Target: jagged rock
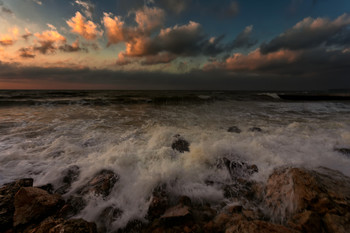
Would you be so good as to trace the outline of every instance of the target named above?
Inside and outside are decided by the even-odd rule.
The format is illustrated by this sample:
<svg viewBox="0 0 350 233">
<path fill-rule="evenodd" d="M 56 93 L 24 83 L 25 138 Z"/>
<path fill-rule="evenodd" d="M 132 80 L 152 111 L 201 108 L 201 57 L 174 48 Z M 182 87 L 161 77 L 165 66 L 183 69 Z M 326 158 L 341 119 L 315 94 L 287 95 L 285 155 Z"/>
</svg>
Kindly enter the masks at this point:
<svg viewBox="0 0 350 233">
<path fill-rule="evenodd" d="M 89 181 L 89 182 L 78 191 L 79 194 L 84 195 L 89 193 L 98 196 L 100 195 L 104 197 L 107 197 L 110 193 L 115 184 L 119 179 L 119 176 L 112 171 L 110 170 L 103 170 L 99 172 Z"/>
<path fill-rule="evenodd" d="M 236 126 L 231 126 L 233 127 L 229 127 L 227 131 L 233 133 L 241 133 L 241 130 Z"/>
<path fill-rule="evenodd" d="M 55 213 L 58 209 L 58 208 L 64 204 L 64 202 L 58 194 L 54 195 L 50 194 L 44 190 L 38 188 L 28 187 L 24 187 L 19 190 L 16 194 L 14 199 L 15 213 L 14 211 L 13 223 L 14 227 L 27 224 L 31 222 L 39 221 L 40 220 Z"/>
<path fill-rule="evenodd" d="M 160 219 L 167 227 L 172 226 L 181 225 L 187 222 L 192 220 L 193 217 L 191 207 L 191 201 L 189 197 L 183 196 L 184 197 L 180 197 L 179 202 L 176 206 L 171 207 L 165 211 L 165 212 L 160 218 Z"/>
<path fill-rule="evenodd" d="M 117 233 L 134 233 L 147 232 L 146 230 L 145 232 L 146 225 L 145 223 L 139 220 L 135 219 L 135 220 L 130 221 L 125 228 L 121 229 L 118 230 Z"/>
<path fill-rule="evenodd" d="M 29 178 L 30 179 L 23 179 L 7 184 L 0 188 L 0 230 L 5 231 L 13 226 L 13 215 L 15 211 L 14 200 L 15 195 L 21 187 L 32 187 L 33 183 L 33 179 Z"/>
<path fill-rule="evenodd" d="M 40 225 L 29 231 L 27 232 L 34 233 L 87 233 L 97 233 L 97 229 L 95 223 L 88 222 L 82 219 L 76 219 L 64 220 L 62 219 L 46 218 Z"/>
<path fill-rule="evenodd" d="M 253 127 L 248 129 L 250 130 L 248 131 L 255 132 L 262 132 L 262 129 L 258 127 Z"/>
<path fill-rule="evenodd" d="M 345 155 L 350 156 L 350 149 L 348 148 L 336 148 L 334 149 L 337 153 L 338 152 Z"/>
<path fill-rule="evenodd" d="M 350 178 L 337 171 L 322 167 L 315 170 L 309 170 L 301 168 L 281 168 L 275 170 L 268 180 L 265 199 L 267 206 L 273 214 L 272 219 L 283 223 L 287 221 L 290 225 L 300 230 L 315 229 L 319 232 L 346 232 L 350 229 L 345 227 L 350 226 L 350 219 L 349 215 L 350 205 Z M 321 229 L 314 228 L 315 225 L 321 226 Z M 346 229 L 343 231 L 342 228 Z"/>
<path fill-rule="evenodd" d="M 179 135 L 178 134 L 174 136 L 176 138 L 174 142 L 173 142 L 171 146 L 173 150 L 176 150 L 180 152 L 180 153 L 184 153 L 185 151 L 189 152 L 190 150 L 189 151 L 189 146 L 190 144 L 184 139 Z"/>
<path fill-rule="evenodd" d="M 61 183 L 63 183 L 63 185 L 58 188 L 55 192 L 62 195 L 66 193 L 67 193 L 70 188 L 72 183 L 78 179 L 80 174 L 80 170 L 79 166 L 75 165 L 73 165 L 63 171 L 62 174 L 63 177 Z"/>
<path fill-rule="evenodd" d="M 237 223 L 226 229 L 225 233 L 255 233 L 259 232 L 260 233 L 272 233 L 270 232 L 277 233 L 294 233 L 298 232 L 298 231 L 287 228 L 281 225 L 277 225 L 272 223 L 267 222 L 258 220 L 253 220 L 255 221 L 240 221 Z"/>
</svg>

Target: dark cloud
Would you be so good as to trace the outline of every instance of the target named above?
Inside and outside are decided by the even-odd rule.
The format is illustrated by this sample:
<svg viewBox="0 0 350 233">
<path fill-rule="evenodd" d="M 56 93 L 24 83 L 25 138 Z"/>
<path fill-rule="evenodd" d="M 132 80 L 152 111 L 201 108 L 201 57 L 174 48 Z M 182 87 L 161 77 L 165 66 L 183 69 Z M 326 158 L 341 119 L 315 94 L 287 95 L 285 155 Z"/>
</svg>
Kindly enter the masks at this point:
<svg viewBox="0 0 350 233">
<path fill-rule="evenodd" d="M 171 0 L 157 0 L 156 3 L 160 5 L 160 6 L 168 11 L 178 14 L 179 14 L 188 9 L 191 3 L 191 0 L 175 0 L 177 1 Z"/>
<path fill-rule="evenodd" d="M 23 48 L 19 49 L 19 51 L 20 57 L 25 58 L 35 58 L 35 54 L 33 53 L 33 49 L 29 47 L 30 48 Z"/>
<path fill-rule="evenodd" d="M 30 37 L 34 35 L 30 32 L 31 31 L 26 30 L 26 33 L 21 36 L 23 39 L 27 41 L 29 38 Z"/>
<path fill-rule="evenodd" d="M 1 1 L 0 2 L 0 8 L 1 12 L 8 14 L 13 14 L 13 11 L 7 7 L 3 5 L 5 4 Z"/>
<path fill-rule="evenodd" d="M 39 89 L 41 84 L 48 84 L 52 89 L 57 89 L 59 83 L 61 88 L 68 89 L 72 89 L 72 87 L 89 88 L 116 89 L 142 89 L 157 90 L 155 89 L 168 90 L 175 89 L 190 90 L 202 89 L 211 90 L 312 90 L 325 89 L 350 88 L 350 83 L 346 67 L 341 70 L 332 70 L 332 72 L 325 72 L 321 75 L 307 76 L 302 75 L 286 76 L 276 76 L 265 74 L 260 75 L 219 70 L 208 71 L 194 70 L 190 72 L 182 74 L 172 74 L 161 72 L 128 72 L 104 70 L 65 68 L 22 67 L 15 64 L 11 65 L 0 61 L 0 82 L 12 82 L 14 83 L 23 82 L 36 84 Z M 48 86 L 44 86 L 47 90 Z"/>
<path fill-rule="evenodd" d="M 306 18 L 298 23 L 292 28 L 288 30 L 282 34 L 268 42 L 261 45 L 261 52 L 265 54 L 283 49 L 295 50 L 315 48 L 325 44 L 328 45 L 342 45 L 335 43 L 343 41 L 348 41 L 348 38 L 341 38 L 349 35 L 348 31 L 348 27 L 350 24 L 350 15 L 344 14 L 332 21 L 326 18 L 318 18 L 314 19 L 310 17 Z"/>
<path fill-rule="evenodd" d="M 79 43 L 79 40 L 76 40 L 76 41 L 71 44 L 73 45 L 66 44 L 66 43 L 58 47 L 60 48 L 57 48 L 61 51 L 66 52 L 80 52 L 78 51 L 88 52 L 88 49 L 85 47 L 81 47 Z"/>
<path fill-rule="evenodd" d="M 232 51 L 232 49 L 245 48 L 249 48 L 257 44 L 257 40 L 252 39 L 251 36 L 253 28 L 253 25 L 249 25 L 251 26 L 247 26 L 234 40 L 229 47 Z"/>
</svg>

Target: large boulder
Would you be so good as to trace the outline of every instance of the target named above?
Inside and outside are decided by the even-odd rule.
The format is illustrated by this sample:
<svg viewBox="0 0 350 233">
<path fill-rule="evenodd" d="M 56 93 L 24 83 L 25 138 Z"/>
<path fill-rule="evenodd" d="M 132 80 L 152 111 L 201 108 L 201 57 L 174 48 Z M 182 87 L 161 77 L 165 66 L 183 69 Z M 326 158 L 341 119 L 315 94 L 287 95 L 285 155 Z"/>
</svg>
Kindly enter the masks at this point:
<svg viewBox="0 0 350 233">
<path fill-rule="evenodd" d="M 98 196 L 107 197 L 110 193 L 115 184 L 119 179 L 119 176 L 112 171 L 110 170 L 103 170 L 99 172 L 98 172 L 93 178 L 88 181 L 88 183 L 81 188 L 79 189 L 78 193 L 82 195 L 88 194 L 92 194 L 96 196 Z"/>
<path fill-rule="evenodd" d="M 309 232 L 307 229 L 315 229 L 314 225 L 322 226 L 317 232 L 349 232 L 350 226 L 350 218 L 349 214 L 350 208 L 350 178 L 337 171 L 322 167 L 315 170 L 309 170 L 302 168 L 287 168 L 277 168 L 269 178 L 267 183 L 265 201 L 267 208 L 270 212 L 272 220 L 283 223 L 287 223 L 296 229 Z M 335 222 L 339 223 L 340 227 Z"/>
<path fill-rule="evenodd" d="M 29 178 L 30 179 L 23 179 L 7 184 L 0 188 L 0 229 L 4 230 L 4 231 L 12 227 L 13 223 L 13 215 L 15 211 L 14 200 L 15 195 L 21 187 L 32 187 L 33 183 L 33 179 Z"/>
<path fill-rule="evenodd" d="M 39 221 L 50 215 L 54 214 L 64 203 L 60 195 L 55 194 L 55 195 L 50 194 L 44 190 L 38 188 L 28 187 L 24 187 L 19 190 L 16 194 L 14 200 L 15 211 L 13 218 L 13 223 L 14 227 L 30 223 Z"/>
</svg>

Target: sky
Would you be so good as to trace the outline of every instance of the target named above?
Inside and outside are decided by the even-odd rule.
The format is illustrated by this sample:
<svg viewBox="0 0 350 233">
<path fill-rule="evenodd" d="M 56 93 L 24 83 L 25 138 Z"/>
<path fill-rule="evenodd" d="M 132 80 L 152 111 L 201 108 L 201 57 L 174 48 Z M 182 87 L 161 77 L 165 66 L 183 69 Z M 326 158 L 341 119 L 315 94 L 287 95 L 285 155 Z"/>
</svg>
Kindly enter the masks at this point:
<svg viewBox="0 0 350 233">
<path fill-rule="evenodd" d="M 103 1 L 89 0 L 0 0 L 0 89 L 93 89 L 208 90 L 313 90 L 350 89 L 350 0 L 345 0 L 204 0 L 107 0 Z"/>
</svg>

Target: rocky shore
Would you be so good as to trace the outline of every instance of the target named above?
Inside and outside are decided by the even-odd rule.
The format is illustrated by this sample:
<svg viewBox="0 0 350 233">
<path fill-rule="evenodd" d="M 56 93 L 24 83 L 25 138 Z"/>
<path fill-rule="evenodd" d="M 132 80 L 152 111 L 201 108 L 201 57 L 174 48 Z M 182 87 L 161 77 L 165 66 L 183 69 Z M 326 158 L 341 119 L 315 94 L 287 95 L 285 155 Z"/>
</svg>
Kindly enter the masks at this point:
<svg viewBox="0 0 350 233">
<path fill-rule="evenodd" d="M 344 233 L 350 232 L 350 178 L 337 171 L 322 167 L 312 170 L 296 167 L 285 167 L 277 168 L 270 176 L 266 184 L 256 182 L 249 179 L 251 174 L 258 171 L 257 166 L 229 160 L 225 158 L 217 166 L 223 169 L 228 169 L 234 182 L 229 185 L 219 184 L 213 181 L 208 180 L 207 185 L 221 185 L 226 198 L 230 201 L 219 206 L 212 206 L 208 203 L 195 203 L 187 196 L 176 197 L 169 193 L 166 184 L 161 184 L 153 190 L 148 211 L 144 219 L 136 219 L 131 221 L 122 229 L 115 231 L 120 233 L 125 232 L 187 232 L 223 232 L 227 233 L 276 232 L 287 233 L 291 232 Z M 63 186 L 54 190 L 51 185 L 33 187 L 33 179 L 21 179 L 5 185 L 0 188 L 0 232 L 13 233 L 11 232 L 42 233 L 47 232 L 54 233 L 58 232 L 73 233 L 85 232 L 90 233 L 111 231 L 108 226 L 122 215 L 123 211 L 112 206 L 105 209 L 95 223 L 73 217 L 86 206 L 85 195 L 93 195 L 107 198 L 113 186 L 118 184 L 119 176 L 112 171 L 102 170 L 93 177 L 74 194 L 64 200 L 61 195 L 67 192 L 71 184 L 79 175 L 79 167 L 71 166 L 65 173 L 63 179 Z"/>
</svg>

